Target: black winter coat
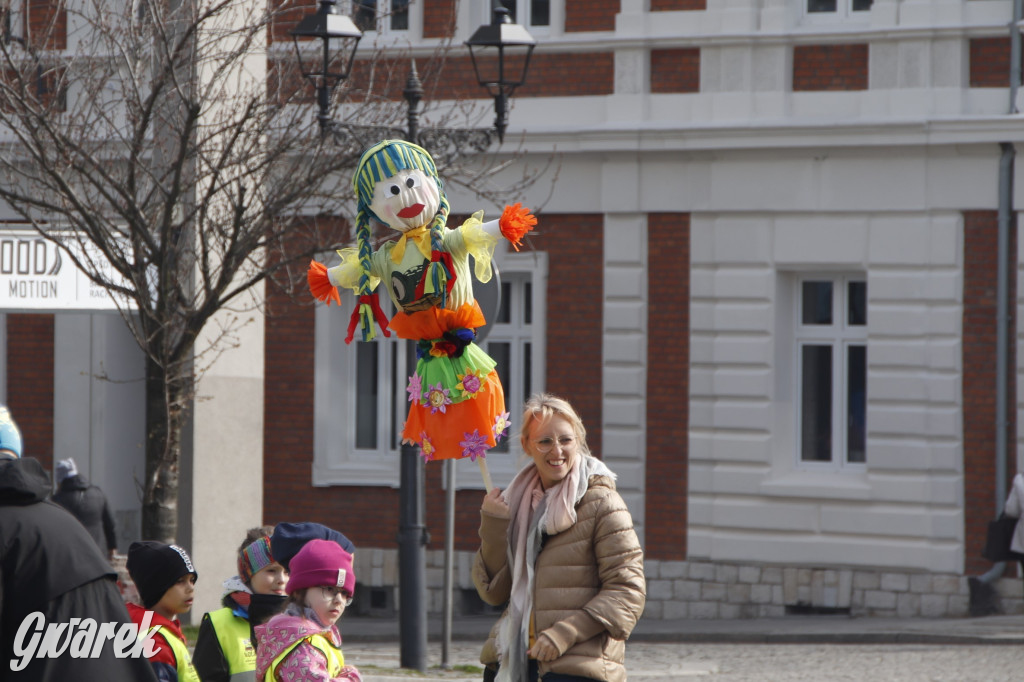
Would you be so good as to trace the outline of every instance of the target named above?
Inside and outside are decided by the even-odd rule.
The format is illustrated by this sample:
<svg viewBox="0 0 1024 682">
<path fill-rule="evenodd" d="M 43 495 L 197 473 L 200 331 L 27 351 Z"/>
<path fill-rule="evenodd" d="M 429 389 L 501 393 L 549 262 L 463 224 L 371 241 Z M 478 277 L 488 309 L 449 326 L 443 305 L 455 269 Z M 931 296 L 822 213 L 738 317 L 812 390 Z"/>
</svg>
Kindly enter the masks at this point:
<svg viewBox="0 0 1024 682">
<path fill-rule="evenodd" d="M 57 657 L 33 658 L 25 669 L 17 672 L 11 670 L 12 659 L 17 659 L 15 647 L 19 629 L 29 614 L 41 612 L 47 624 L 65 624 L 65 633 L 73 630 L 72 619 L 93 619 L 99 628 L 104 623 L 114 623 L 115 630 L 131 622 L 116 585 L 116 575 L 90 536 L 69 512 L 45 499 L 50 489 L 50 478 L 36 459 L 0 460 L 0 637 L 0 680 L 41 682 L 139 681 L 155 682 L 155 676 L 146 658 L 117 658 L 109 641 L 97 649 L 98 658 L 73 658 L 71 645 Z M 30 636 L 21 638 L 21 648 L 30 645 Z"/>
<path fill-rule="evenodd" d="M 57 493 L 53 497 L 53 501 L 65 508 L 80 521 L 100 548 L 108 554 L 117 547 L 115 524 L 106 496 L 99 487 L 92 484 L 82 475 L 75 475 L 62 480 Z"/>
</svg>

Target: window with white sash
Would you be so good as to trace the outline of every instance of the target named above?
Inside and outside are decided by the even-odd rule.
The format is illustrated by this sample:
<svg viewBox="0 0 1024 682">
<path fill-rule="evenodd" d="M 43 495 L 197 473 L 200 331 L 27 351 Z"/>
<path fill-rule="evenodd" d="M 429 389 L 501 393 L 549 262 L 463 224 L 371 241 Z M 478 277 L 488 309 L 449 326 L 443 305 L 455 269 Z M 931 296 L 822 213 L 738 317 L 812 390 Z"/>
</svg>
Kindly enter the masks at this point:
<svg viewBox="0 0 1024 682">
<path fill-rule="evenodd" d="M 546 28 L 550 26 L 551 22 L 552 0 L 500 0 L 500 6 L 507 8 L 513 21 L 522 25 L 531 30 L 535 28 Z"/>
<path fill-rule="evenodd" d="M 863 469 L 866 461 L 867 317 L 867 285 L 863 276 L 804 276 L 797 279 L 795 297 L 795 374 L 797 416 L 796 443 L 798 466 L 811 469 Z"/>
<path fill-rule="evenodd" d="M 410 27 L 410 0 L 350 0 L 351 6 L 351 15 L 358 28 L 364 32 L 374 32 L 387 33 L 408 31 Z"/>
<path fill-rule="evenodd" d="M 805 16 L 812 20 L 841 20 L 866 18 L 874 0 L 801 0 Z"/>
<path fill-rule="evenodd" d="M 26 37 L 25 30 L 27 18 L 25 13 L 26 6 L 23 0 L 0 0 L 0 34 L 5 43 L 23 43 Z"/>
</svg>

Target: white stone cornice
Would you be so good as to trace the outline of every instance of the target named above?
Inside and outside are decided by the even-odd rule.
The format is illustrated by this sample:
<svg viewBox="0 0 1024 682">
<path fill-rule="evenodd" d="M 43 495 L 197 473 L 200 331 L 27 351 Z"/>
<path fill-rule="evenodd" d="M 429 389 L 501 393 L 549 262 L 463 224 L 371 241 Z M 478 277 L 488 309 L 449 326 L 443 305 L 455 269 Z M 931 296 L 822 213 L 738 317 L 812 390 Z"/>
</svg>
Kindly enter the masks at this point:
<svg viewBox="0 0 1024 682">
<path fill-rule="evenodd" d="M 1021 139 L 1024 128 L 1024 115 L 995 117 L 976 117 L 924 120 L 860 120 L 854 123 L 820 122 L 703 125 L 682 127 L 677 124 L 646 126 L 642 128 L 627 128 L 610 125 L 579 129 L 562 128 L 527 132 L 523 148 L 537 154 L 555 147 L 563 154 L 632 151 L 686 151 L 760 148 L 868 147 L 944 145 L 999 143 Z"/>
</svg>

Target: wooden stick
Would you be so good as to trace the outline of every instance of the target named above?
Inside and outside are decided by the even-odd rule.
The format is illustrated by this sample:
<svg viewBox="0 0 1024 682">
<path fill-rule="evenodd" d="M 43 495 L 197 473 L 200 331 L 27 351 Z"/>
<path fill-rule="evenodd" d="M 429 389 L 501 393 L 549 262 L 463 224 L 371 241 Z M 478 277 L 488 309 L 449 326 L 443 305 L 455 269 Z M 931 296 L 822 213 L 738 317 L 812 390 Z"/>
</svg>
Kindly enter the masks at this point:
<svg viewBox="0 0 1024 682">
<path fill-rule="evenodd" d="M 493 485 L 490 473 L 484 456 L 477 457 L 477 462 L 480 468 L 485 488 L 488 493 L 493 489 Z"/>
</svg>

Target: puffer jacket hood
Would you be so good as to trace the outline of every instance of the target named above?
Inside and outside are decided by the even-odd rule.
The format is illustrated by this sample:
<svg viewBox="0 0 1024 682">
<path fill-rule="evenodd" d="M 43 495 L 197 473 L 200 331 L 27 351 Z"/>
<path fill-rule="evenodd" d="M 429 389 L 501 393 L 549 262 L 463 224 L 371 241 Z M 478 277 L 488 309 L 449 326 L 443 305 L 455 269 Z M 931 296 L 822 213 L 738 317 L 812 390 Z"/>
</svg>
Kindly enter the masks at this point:
<svg viewBox="0 0 1024 682">
<path fill-rule="evenodd" d="M 23 506 L 37 503 L 46 499 L 51 489 L 50 478 L 40 462 L 33 458 L 28 457 L 20 459 L 0 460 L 0 504 L 6 505 Z"/>
<path fill-rule="evenodd" d="M 67 491 L 84 490 L 88 489 L 90 485 L 88 478 L 81 474 L 77 474 L 73 476 L 70 476 L 60 483 L 59 489 Z"/>
</svg>

